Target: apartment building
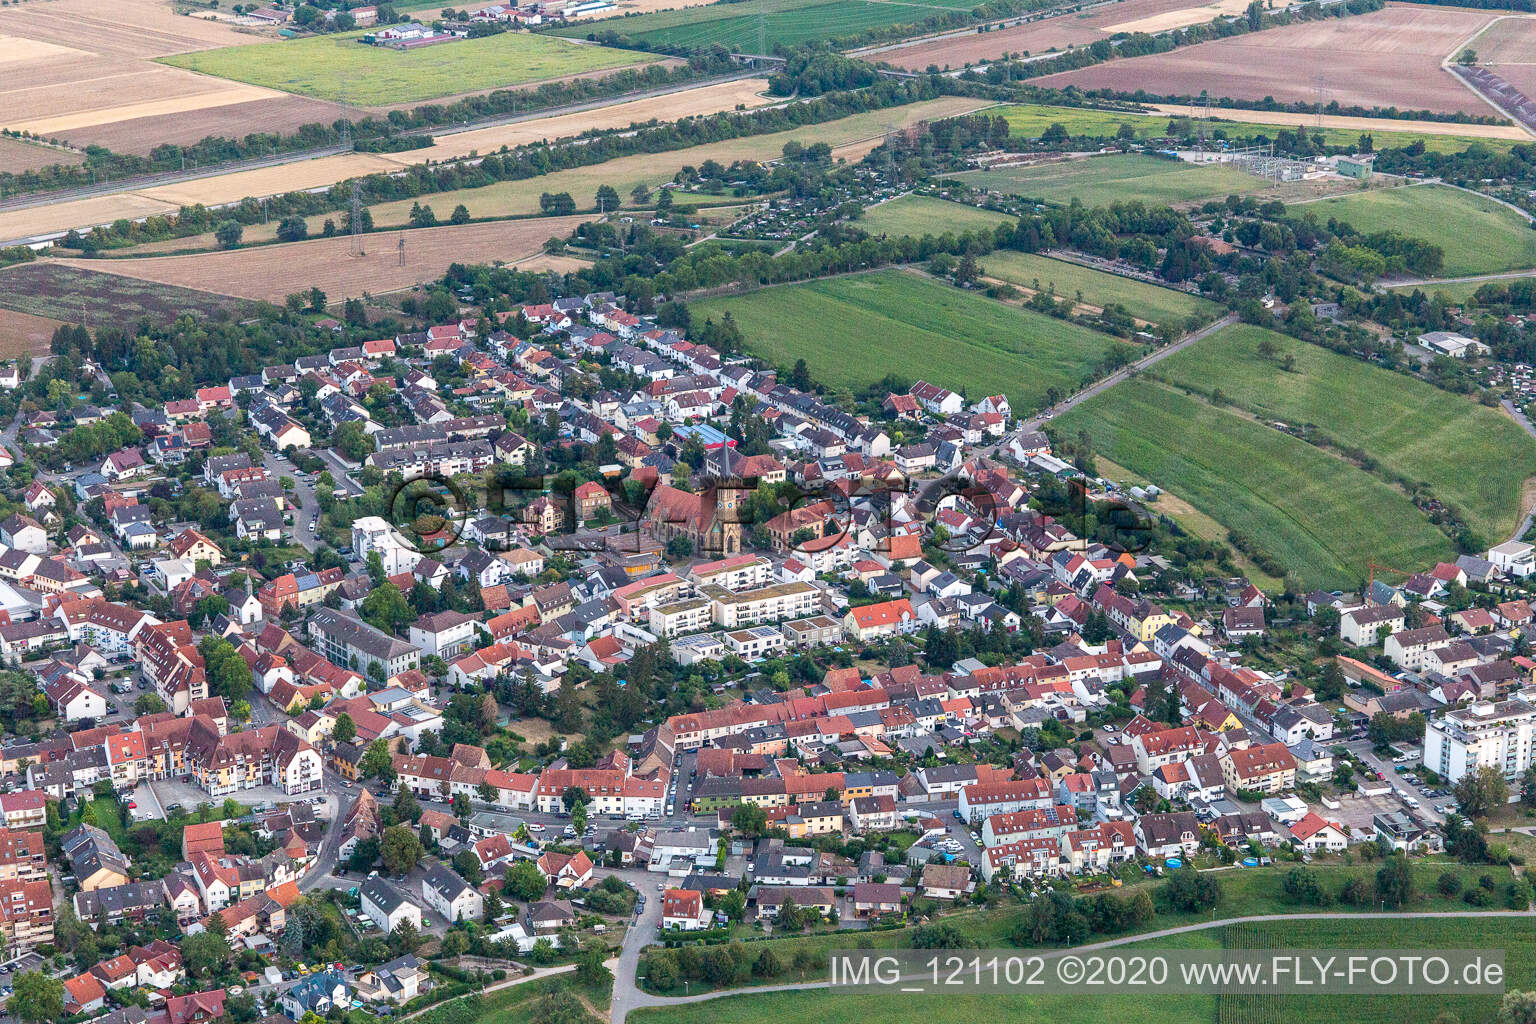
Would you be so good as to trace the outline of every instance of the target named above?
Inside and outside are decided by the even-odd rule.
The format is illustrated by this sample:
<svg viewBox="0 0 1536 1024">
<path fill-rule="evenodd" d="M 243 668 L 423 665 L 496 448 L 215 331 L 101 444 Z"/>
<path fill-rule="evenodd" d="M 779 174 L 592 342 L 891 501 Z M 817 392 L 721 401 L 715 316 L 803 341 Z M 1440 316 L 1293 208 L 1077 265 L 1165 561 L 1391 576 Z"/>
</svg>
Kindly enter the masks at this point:
<svg viewBox="0 0 1536 1024">
<path fill-rule="evenodd" d="M 1423 763 L 1452 783 L 1484 766 L 1496 767 L 1508 778 L 1518 777 L 1532 764 L 1533 736 L 1536 732 L 1536 708 L 1522 700 L 1513 699 L 1499 702 L 1476 702 L 1466 707 L 1446 712 L 1430 720 L 1426 728 Z"/>
<path fill-rule="evenodd" d="M 727 629 L 738 629 L 743 627 L 805 617 L 813 614 L 820 609 L 821 598 L 820 591 L 810 584 L 802 582 L 788 582 L 767 585 L 742 591 L 731 591 L 717 585 L 707 585 L 700 588 L 700 594 L 711 602 L 713 623 Z"/>
</svg>

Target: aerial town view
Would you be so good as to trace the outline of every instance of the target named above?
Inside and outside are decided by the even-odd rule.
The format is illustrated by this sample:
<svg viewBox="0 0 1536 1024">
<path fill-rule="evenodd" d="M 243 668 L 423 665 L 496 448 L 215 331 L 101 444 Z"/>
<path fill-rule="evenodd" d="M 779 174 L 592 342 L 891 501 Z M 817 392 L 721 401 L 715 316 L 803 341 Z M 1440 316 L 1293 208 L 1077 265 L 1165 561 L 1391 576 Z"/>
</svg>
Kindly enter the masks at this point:
<svg viewBox="0 0 1536 1024">
<path fill-rule="evenodd" d="M 481 0 L 462 8 L 404 0 L 0 0 L 0 1024 L 1124 1024 L 1536 1024 L 1536 0 Z"/>
</svg>

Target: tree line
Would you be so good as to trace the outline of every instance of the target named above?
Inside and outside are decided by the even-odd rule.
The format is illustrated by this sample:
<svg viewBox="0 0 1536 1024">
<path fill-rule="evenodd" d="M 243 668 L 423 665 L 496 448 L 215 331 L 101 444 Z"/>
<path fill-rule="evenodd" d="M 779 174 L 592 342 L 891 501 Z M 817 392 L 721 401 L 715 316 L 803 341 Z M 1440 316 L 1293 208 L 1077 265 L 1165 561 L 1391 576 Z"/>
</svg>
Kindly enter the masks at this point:
<svg viewBox="0 0 1536 1024">
<path fill-rule="evenodd" d="M 640 68 L 623 69 L 605 76 L 544 83 L 535 88 L 497 91 L 444 104 L 430 103 L 407 110 L 390 111 L 382 120 L 368 115 L 354 122 L 341 118 L 329 124 L 307 123 L 289 132 L 255 132 L 238 139 L 214 134 L 190 145 L 164 143 L 154 146 L 147 156 L 114 152 L 100 145 L 87 146 L 83 163 L 60 163 L 21 172 L 0 172 L 0 191 L 7 195 L 58 190 L 91 184 L 100 180 L 199 167 L 282 153 L 292 153 L 337 146 L 350 137 L 356 150 L 364 152 L 395 152 L 431 146 L 429 136 L 405 134 L 418 130 L 540 110 L 584 101 L 691 82 L 736 69 L 722 50 L 700 54 L 679 65 L 650 64 Z M 30 135 L 7 130 L 4 134 L 19 138 Z"/>
</svg>

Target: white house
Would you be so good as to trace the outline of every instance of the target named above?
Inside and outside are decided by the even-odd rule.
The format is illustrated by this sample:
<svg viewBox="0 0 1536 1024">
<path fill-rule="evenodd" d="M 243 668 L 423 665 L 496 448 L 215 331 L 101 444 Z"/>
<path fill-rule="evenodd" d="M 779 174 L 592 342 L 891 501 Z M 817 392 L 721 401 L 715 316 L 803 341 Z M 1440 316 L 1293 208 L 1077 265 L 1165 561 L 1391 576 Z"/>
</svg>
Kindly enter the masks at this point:
<svg viewBox="0 0 1536 1024">
<path fill-rule="evenodd" d="M 450 921 L 468 921 L 477 920 L 483 915 L 483 897 L 461 877 L 450 869 L 440 864 L 434 864 L 426 869 L 422 882 L 422 895 L 427 905 Z"/>
<path fill-rule="evenodd" d="M 420 908 L 380 878 L 369 878 L 359 889 L 360 906 L 364 914 L 386 934 L 390 933 L 403 922 L 410 922 L 418 931 L 422 925 Z"/>
</svg>

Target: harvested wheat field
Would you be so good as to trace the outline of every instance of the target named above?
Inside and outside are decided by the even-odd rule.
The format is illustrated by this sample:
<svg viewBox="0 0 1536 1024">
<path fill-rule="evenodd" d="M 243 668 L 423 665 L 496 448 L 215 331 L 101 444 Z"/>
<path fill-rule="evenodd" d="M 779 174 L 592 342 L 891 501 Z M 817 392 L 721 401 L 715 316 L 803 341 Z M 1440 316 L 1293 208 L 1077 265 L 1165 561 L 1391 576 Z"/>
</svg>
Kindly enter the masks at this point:
<svg viewBox="0 0 1536 1024">
<path fill-rule="evenodd" d="M 733 110 L 738 106 L 755 107 L 770 102 L 763 94 L 767 87 L 766 79 L 753 78 L 706 86 L 569 114 L 438 136 L 430 149 L 384 154 L 383 158 L 404 166 L 420 163 L 426 158 L 439 160 L 495 151 L 504 146 L 512 147 L 576 136 L 592 130 L 621 129 L 653 120 L 669 121 Z"/>
<path fill-rule="evenodd" d="M 325 103 L 298 104 L 284 93 L 231 82 L 153 63 L 152 58 L 168 54 L 261 42 L 264 36 L 217 22 L 178 16 L 162 0 L 124 0 L 109 5 L 91 0 L 33 0 L 0 9 L 0 126 L 82 146 L 98 144 L 123 152 L 145 154 L 160 143 L 188 144 L 211 134 L 238 138 L 253 132 L 294 129 L 305 123 L 334 121 L 341 108 Z"/>
<path fill-rule="evenodd" d="M 1499 17 L 1467 45 L 1476 51 L 1479 64 L 1496 66 L 1510 64 L 1536 64 L 1536 18 L 1518 15 L 1507 15 Z"/>
<path fill-rule="evenodd" d="M 0 136 L 0 172 L 19 173 L 61 163 L 77 164 L 83 161 L 81 155 L 43 145 Z"/>
<path fill-rule="evenodd" d="M 119 193 L 68 202 L 0 212 L 0 246 L 76 228 L 86 229 L 99 225 L 106 225 L 119 218 L 138 218 L 176 211 L 177 204 L 155 200 L 135 193 Z"/>
<path fill-rule="evenodd" d="M 1315 102 L 1319 74 L 1329 99 L 1342 105 L 1487 115 L 1490 107 L 1441 67 L 1441 62 L 1495 17 L 1488 11 L 1391 5 L 1382 10 L 1354 17 L 1293 25 L 1149 56 L 1119 60 L 1036 79 L 1037 84 L 1056 88 L 1109 89 L 1177 97 L 1196 96 L 1204 89 L 1213 97 L 1255 101 L 1269 96 L 1282 102 Z"/>
<path fill-rule="evenodd" d="M 1204 7 L 1189 0 L 1120 0 L 1120 2 L 1086 11 L 1063 14 L 999 30 L 950 35 L 939 38 L 920 39 L 904 45 L 873 48 L 865 53 L 866 59 L 920 72 L 931 65 L 953 68 L 990 61 L 1007 54 L 1036 54 L 1086 45 L 1122 30 L 1113 26 L 1165 17 L 1184 17 L 1206 22 L 1216 17 L 1219 7 L 1229 6 L 1238 0 L 1223 0 Z"/>
<path fill-rule="evenodd" d="M 288 191 L 323 187 L 350 177 L 396 170 L 397 166 L 375 154 L 347 153 L 197 179 L 141 190 L 138 195 L 178 206 L 199 203 L 210 205 L 236 202 L 248 196 L 260 197 Z"/>
<path fill-rule="evenodd" d="M 159 144 L 192 145 L 209 136 L 240 138 L 252 133 L 289 132 L 306 123 L 330 124 L 342 115 L 344 108 L 328 102 L 301 97 L 280 96 L 272 98 L 165 114 L 140 116 L 72 129 L 66 135 L 75 146 L 102 145 L 116 152 L 146 155 Z"/>
<path fill-rule="evenodd" d="M 350 297 L 391 292 L 439 278 L 451 263 L 510 262 L 535 254 L 549 237 L 564 237 L 589 215 L 381 232 L 362 236 L 366 256 L 349 255 L 352 239 L 348 236 L 193 255 L 110 260 L 56 260 L 59 265 L 245 298 L 280 301 L 288 294 L 318 286 L 334 302 Z M 405 238 L 405 265 L 401 267 L 396 243 Z"/>
<path fill-rule="evenodd" d="M 0 309 L 0 358 L 13 358 L 25 355 L 47 354 L 54 331 L 62 325 L 62 321 L 6 309 Z"/>
<path fill-rule="evenodd" d="M 0 9 L 0 34 L 62 46 L 108 56 L 150 58 L 176 53 L 262 41 L 263 35 L 220 22 L 176 15 L 164 0 L 116 0 L 108 5 L 96 0 L 32 0 Z"/>
<path fill-rule="evenodd" d="M 1371 132 L 1403 132 L 1429 136 L 1444 135 L 1457 137 L 1508 140 L 1530 142 L 1530 135 L 1514 124 L 1492 125 L 1383 118 L 1354 117 L 1323 114 L 1320 125 L 1325 129 L 1332 129 Z M 1319 122 L 1316 115 L 1299 112 L 1212 108 L 1213 126 L 1219 128 L 1222 120 L 1264 125 L 1313 127 Z M 1180 116 L 1195 116 L 1196 112 L 1192 106 L 1177 104 L 1151 104 L 1148 108 L 1159 115 Z"/>
</svg>

